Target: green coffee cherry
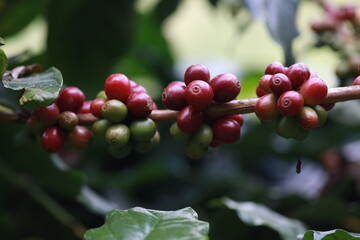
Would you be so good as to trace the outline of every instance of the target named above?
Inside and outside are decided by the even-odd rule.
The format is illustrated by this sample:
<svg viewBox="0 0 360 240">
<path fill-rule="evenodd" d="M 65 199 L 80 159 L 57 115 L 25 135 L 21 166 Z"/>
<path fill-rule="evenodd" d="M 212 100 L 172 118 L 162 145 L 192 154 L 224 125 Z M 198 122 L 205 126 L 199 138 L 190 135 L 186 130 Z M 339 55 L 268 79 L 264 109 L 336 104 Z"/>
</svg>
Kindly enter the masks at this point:
<svg viewBox="0 0 360 240">
<path fill-rule="evenodd" d="M 299 125 L 296 118 L 294 117 L 285 117 L 285 116 L 281 118 L 276 125 L 276 126 L 275 130 L 278 135 L 284 138 L 291 138 L 295 135 L 299 128 Z"/>
<path fill-rule="evenodd" d="M 104 119 L 100 119 L 100 120 L 95 121 L 92 126 L 92 130 L 95 135 L 101 136 L 105 136 L 106 131 L 111 124 L 108 120 Z"/>
<path fill-rule="evenodd" d="M 138 142 L 140 141 L 134 141 L 132 145 L 135 151 L 142 153 L 147 152 L 153 149 L 157 146 L 159 145 L 160 141 L 160 135 L 158 131 L 157 130 L 155 134 L 150 140 L 146 141 L 145 141 Z"/>
<path fill-rule="evenodd" d="M 171 125 L 170 129 L 170 133 L 174 139 L 179 141 L 183 141 L 189 138 L 191 134 L 188 134 L 181 131 L 178 127 L 177 123 L 175 122 Z"/>
<path fill-rule="evenodd" d="M 318 105 L 317 104 L 314 108 L 315 112 L 317 113 L 318 119 L 318 125 L 316 126 L 322 126 L 325 122 L 327 118 L 328 114 L 328 113 L 322 106 Z"/>
<path fill-rule="evenodd" d="M 308 130 L 304 130 L 306 129 L 299 128 L 295 135 L 292 137 L 294 140 L 301 141 L 305 140 L 308 136 L 310 131 Z"/>
<path fill-rule="evenodd" d="M 185 152 L 188 157 L 195 160 L 198 160 L 204 157 L 206 153 L 207 149 L 207 148 L 202 147 L 200 144 L 195 141 L 188 141 L 185 147 Z"/>
<path fill-rule="evenodd" d="M 126 144 L 129 140 L 130 136 L 130 131 L 128 127 L 124 124 L 116 124 L 118 125 L 110 126 L 106 131 L 105 137 L 109 145 L 113 146 L 117 148 L 120 148 L 126 145 Z"/>
<path fill-rule="evenodd" d="M 157 130 L 156 124 L 155 123 L 152 119 L 148 118 L 144 118 L 146 119 L 141 119 L 132 121 L 130 125 L 130 130 L 131 138 L 136 141 L 149 141 L 155 134 Z"/>
<path fill-rule="evenodd" d="M 102 107 L 102 114 L 104 118 L 111 122 L 116 123 L 122 122 L 127 116 L 127 112 L 128 113 L 126 105 L 122 102 L 118 100 L 114 99 L 113 99 L 104 103 Z"/>
<path fill-rule="evenodd" d="M 213 132 L 211 128 L 208 124 L 203 124 L 191 137 L 192 141 L 193 140 L 205 148 L 209 146 L 209 145 L 212 141 L 213 137 Z"/>
<path fill-rule="evenodd" d="M 106 94 L 104 90 L 100 91 L 99 91 L 96 96 L 96 100 L 98 98 L 104 99 L 108 99 L 107 98 Z"/>
<path fill-rule="evenodd" d="M 112 157 L 120 159 L 128 156 L 132 150 L 132 147 L 130 143 L 127 143 L 126 145 L 120 148 L 115 147 L 110 145 L 108 148 L 108 151 Z"/>
</svg>

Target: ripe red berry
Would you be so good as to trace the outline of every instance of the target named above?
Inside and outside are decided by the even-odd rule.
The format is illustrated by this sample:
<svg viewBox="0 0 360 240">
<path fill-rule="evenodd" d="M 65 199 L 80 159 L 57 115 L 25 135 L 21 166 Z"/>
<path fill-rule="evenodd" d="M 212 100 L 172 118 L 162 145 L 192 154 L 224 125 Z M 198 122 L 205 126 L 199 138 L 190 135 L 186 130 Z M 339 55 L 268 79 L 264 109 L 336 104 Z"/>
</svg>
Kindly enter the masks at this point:
<svg viewBox="0 0 360 240">
<path fill-rule="evenodd" d="M 143 93 L 148 93 L 148 91 L 141 85 L 135 85 L 137 86 L 133 86 L 131 92 L 132 93 L 140 93 L 145 92 Z"/>
<path fill-rule="evenodd" d="M 101 98 L 97 98 L 95 99 L 91 102 L 90 109 L 91 113 L 96 117 L 101 118 L 103 117 L 102 112 L 102 108 L 103 104 L 107 101 L 105 99 Z"/>
<path fill-rule="evenodd" d="M 229 144 L 234 143 L 238 141 L 240 137 L 240 131 L 241 127 L 240 126 L 236 121 L 231 119 L 221 118 L 222 119 L 218 119 L 213 122 L 212 122 L 211 126 L 213 133 L 213 138 L 217 141 L 222 143 Z"/>
<path fill-rule="evenodd" d="M 165 107 L 172 110 L 180 110 L 187 105 L 186 99 L 185 98 L 185 94 L 186 86 L 184 82 L 176 81 L 169 83 L 162 93 L 162 102 Z"/>
<path fill-rule="evenodd" d="M 89 131 L 86 127 L 77 125 L 68 135 L 68 140 L 71 144 L 77 148 L 86 148 L 90 146 L 92 142 L 93 138 L 91 131 Z"/>
<path fill-rule="evenodd" d="M 236 115 L 230 115 L 225 117 L 231 119 L 232 119 L 239 123 L 240 126 L 243 126 L 244 120 L 243 116 L 240 114 L 234 114 Z"/>
<path fill-rule="evenodd" d="M 360 75 L 356 77 L 353 82 L 353 85 L 360 85 Z M 360 65 L 359 64 L 359 66 L 360 66 Z"/>
<path fill-rule="evenodd" d="M 265 95 L 266 93 L 267 95 L 267 93 L 263 91 L 259 85 L 256 87 L 256 93 L 257 97 L 261 97 Z"/>
<path fill-rule="evenodd" d="M 48 106 L 37 106 L 34 110 L 34 114 L 37 120 L 43 124 L 47 126 L 50 126 L 56 123 L 57 122 L 60 111 L 58 107 L 54 102 L 53 104 L 52 104 Z"/>
<path fill-rule="evenodd" d="M 85 97 L 83 93 L 79 88 L 71 86 L 72 87 L 67 87 L 60 92 L 59 96 L 56 101 L 57 106 L 59 107 L 60 111 L 69 111 L 76 112 L 80 109 L 84 102 Z"/>
<path fill-rule="evenodd" d="M 184 107 L 179 113 L 177 117 L 177 123 L 178 127 L 182 132 L 190 134 L 195 132 L 196 130 L 200 128 L 204 121 L 203 113 L 201 111 L 195 110 L 192 106 L 188 105 L 189 106 Z"/>
<path fill-rule="evenodd" d="M 298 120 L 301 127 L 302 128 L 308 130 L 315 128 L 318 125 L 319 121 L 318 115 L 314 109 L 310 107 L 304 106 L 302 110 L 300 112 L 298 116 Z"/>
<path fill-rule="evenodd" d="M 292 88 L 295 90 L 299 88 L 310 76 L 310 71 L 307 66 L 307 65 L 301 62 L 300 63 L 296 63 L 290 66 L 287 70 L 286 74 L 289 78 L 292 83 Z"/>
<path fill-rule="evenodd" d="M 270 80 L 269 83 L 269 87 L 273 93 L 277 96 L 279 96 L 283 93 L 292 89 L 292 84 L 288 77 L 284 74 L 280 73 L 276 73 L 278 74 L 273 75 Z"/>
<path fill-rule="evenodd" d="M 63 130 L 59 127 L 55 126 L 51 126 L 53 127 L 48 127 L 44 132 L 42 136 L 41 143 L 43 149 L 48 152 L 52 153 L 59 152 L 63 146 L 65 141 L 65 134 Z"/>
<path fill-rule="evenodd" d="M 304 103 L 309 106 L 315 106 L 321 103 L 325 98 L 327 94 L 328 90 L 328 88 L 325 82 L 318 78 L 312 78 L 308 80 L 301 86 L 300 91 L 300 93 L 304 99 Z"/>
<path fill-rule="evenodd" d="M 77 112 L 78 113 L 90 113 L 90 107 L 92 100 L 86 100 L 88 101 L 84 101 L 84 102 L 80 108 Z"/>
<path fill-rule="evenodd" d="M 211 81 L 210 80 L 210 74 L 208 68 L 203 65 L 199 64 L 194 64 L 196 65 L 192 65 L 187 68 L 184 75 L 184 81 L 187 86 L 191 81 L 196 80 L 201 80 L 207 82 Z"/>
<path fill-rule="evenodd" d="M 269 86 L 270 79 L 272 78 L 272 75 L 266 74 L 267 75 L 263 75 L 260 79 L 259 82 L 259 86 L 263 92 L 267 93 L 271 93 L 271 90 Z"/>
<path fill-rule="evenodd" d="M 286 72 L 286 68 L 279 62 L 273 62 L 271 63 L 267 66 L 265 70 L 265 74 L 268 74 L 273 75 L 277 73 L 281 73 L 285 74 Z"/>
<path fill-rule="evenodd" d="M 131 85 L 129 79 L 123 74 L 118 73 L 120 74 L 113 74 L 109 76 L 106 80 L 104 88 L 106 95 L 108 99 L 116 99 L 125 103 L 127 99 L 131 93 Z"/>
<path fill-rule="evenodd" d="M 284 93 L 279 97 L 277 103 L 277 107 L 280 113 L 285 116 L 288 117 L 294 116 L 300 112 L 304 105 L 304 100 L 300 93 L 292 90 Z"/>
<path fill-rule="evenodd" d="M 319 105 L 323 107 L 326 111 L 328 111 L 335 107 L 335 103 L 320 103 Z"/>
<path fill-rule="evenodd" d="M 134 117 L 145 117 L 149 115 L 152 111 L 153 109 L 153 101 L 151 97 L 146 93 L 141 92 L 143 93 L 135 93 L 130 95 L 126 103 L 127 108 L 129 113 Z"/>
<path fill-rule="evenodd" d="M 216 76 L 210 82 L 210 86 L 212 87 L 214 94 L 214 100 L 219 103 L 224 103 L 232 100 L 237 97 L 237 96 L 240 92 L 241 88 L 240 83 L 236 76 L 232 74 L 228 73 L 224 73 Z"/>
<path fill-rule="evenodd" d="M 185 98 L 188 104 L 192 106 L 195 110 L 204 110 L 210 107 L 213 101 L 214 95 L 212 87 L 206 82 L 201 80 L 194 80 L 187 85 L 185 92 Z"/>
<path fill-rule="evenodd" d="M 266 94 L 258 99 L 254 107 L 255 113 L 258 118 L 263 122 L 269 122 L 273 121 L 279 116 L 279 112 L 277 106 L 277 99 L 274 94 Z"/>
</svg>

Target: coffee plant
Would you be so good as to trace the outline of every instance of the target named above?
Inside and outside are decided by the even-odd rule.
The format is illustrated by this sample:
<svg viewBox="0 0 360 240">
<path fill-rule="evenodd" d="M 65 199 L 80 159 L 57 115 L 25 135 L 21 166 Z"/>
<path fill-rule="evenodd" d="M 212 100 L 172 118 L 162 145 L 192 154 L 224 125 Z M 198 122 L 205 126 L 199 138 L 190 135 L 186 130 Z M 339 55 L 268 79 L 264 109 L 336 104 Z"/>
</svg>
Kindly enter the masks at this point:
<svg viewBox="0 0 360 240">
<path fill-rule="evenodd" d="M 153 3 L 111 0 L 107 2 L 27 1 L 15 0 L 0 4 L 0 35 L 0 117 L 2 140 L 0 146 L 0 235 L 2 239 L 82 239 L 89 240 L 252 239 L 314 240 L 329 239 L 360 239 L 360 160 L 357 151 L 359 146 L 360 50 L 358 38 L 360 22 L 359 3 L 323 0 L 248 0 L 158 1 Z M 179 74 L 172 72 L 179 60 L 170 48 L 170 37 L 165 37 L 161 28 L 186 7 L 201 3 L 213 11 L 223 11 L 243 34 L 252 27 L 254 18 L 263 23 L 272 39 L 282 47 L 283 59 L 274 59 L 256 69 L 246 69 L 242 74 L 237 66 L 232 72 L 204 60 L 193 60 L 178 68 Z M 301 8 L 322 12 L 318 19 L 305 19 L 312 36 L 311 50 L 325 48 L 339 60 L 334 70 L 330 68 L 326 74 L 311 61 L 295 51 L 294 40 L 301 35 L 295 20 Z M 47 24 L 46 50 L 38 54 L 26 52 L 14 54 L 7 46 L 12 45 L 14 35 L 40 19 Z M 256 60 L 256 46 L 247 47 Z M 329 73 L 337 80 L 335 85 L 328 80 Z M 262 38 L 253 41 L 260 46 Z M 185 38 L 196 39 L 197 34 Z"/>
</svg>

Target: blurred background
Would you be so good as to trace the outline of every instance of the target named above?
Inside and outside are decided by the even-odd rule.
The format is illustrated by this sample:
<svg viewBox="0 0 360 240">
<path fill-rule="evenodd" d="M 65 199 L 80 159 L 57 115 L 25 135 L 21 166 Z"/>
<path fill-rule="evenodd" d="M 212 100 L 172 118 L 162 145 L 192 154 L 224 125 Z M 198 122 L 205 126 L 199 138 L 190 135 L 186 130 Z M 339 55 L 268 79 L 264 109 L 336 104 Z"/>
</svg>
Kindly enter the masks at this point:
<svg viewBox="0 0 360 240">
<path fill-rule="evenodd" d="M 303 221 L 310 229 L 325 230 L 339 228 L 360 233 L 360 156 L 357 152 L 360 146 L 359 101 L 338 103 L 329 113 L 329 117 L 325 125 L 312 131 L 304 142 L 286 140 L 276 135 L 273 129 L 261 125 L 254 114 L 246 114 L 240 141 L 236 144 L 210 149 L 204 159 L 195 161 L 187 158 L 184 152 L 184 144 L 171 138 L 169 132 L 170 122 L 158 123 L 162 140 L 159 147 L 146 154 L 131 153 L 126 159 L 116 159 L 111 157 L 103 140 L 95 138 L 92 148 L 83 151 L 68 149 L 59 154 L 50 155 L 43 152 L 37 143 L 18 143 L 25 126 L 19 124 L 1 123 L 0 166 L 0 231 L 2 239 L 79 239 L 74 233 L 79 225 L 88 229 L 103 225 L 105 213 L 112 209 L 126 209 L 136 206 L 160 210 L 174 210 L 190 206 L 199 214 L 199 218 L 210 223 L 210 239 L 279 239 L 279 234 L 264 227 L 250 227 L 241 222 L 234 211 L 211 204 L 214 200 L 226 196 L 238 201 L 252 201 L 261 203 L 286 216 Z M 241 81 L 242 90 L 238 98 L 256 98 L 255 89 L 267 65 L 276 60 L 285 64 L 302 61 L 331 87 L 351 84 L 358 73 L 350 68 L 349 57 L 338 45 L 334 47 L 336 35 L 315 33 L 312 22 L 326 20 L 325 11 L 316 0 L 288 1 L 271 1 L 271 8 L 262 8 L 252 5 L 270 1 L 215 0 L 152 0 L 120 1 L 78 0 L 72 1 L 50 0 L 0 0 L 0 33 L 6 44 L 3 48 L 9 59 L 9 69 L 21 65 L 40 63 L 44 69 L 54 66 L 62 72 L 65 86 L 77 86 L 85 93 L 87 101 L 93 99 L 103 87 L 106 77 L 113 73 L 123 73 L 146 88 L 161 110 L 161 92 L 170 81 L 182 81 L 186 67 L 198 63 L 207 66 L 212 76 L 222 73 L 234 73 Z M 330 1 L 335 6 L 352 6 L 360 14 L 359 1 Z M 301 174 L 295 173 L 298 157 L 302 162 Z M 355 37 L 360 31 L 347 24 Z M 356 58 L 360 48 L 356 44 L 353 53 Z M 280 15 L 285 26 L 276 23 Z"/>
</svg>

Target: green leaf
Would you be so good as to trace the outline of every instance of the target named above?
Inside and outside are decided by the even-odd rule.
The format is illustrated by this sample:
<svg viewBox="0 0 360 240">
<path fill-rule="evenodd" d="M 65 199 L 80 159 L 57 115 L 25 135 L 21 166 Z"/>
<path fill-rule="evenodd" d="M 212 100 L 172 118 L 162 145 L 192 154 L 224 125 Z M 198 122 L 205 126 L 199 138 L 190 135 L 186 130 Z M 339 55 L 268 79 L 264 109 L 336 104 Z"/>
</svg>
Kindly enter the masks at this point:
<svg viewBox="0 0 360 240">
<path fill-rule="evenodd" d="M 19 100 L 20 105 L 23 105 L 29 102 L 34 102 L 40 105 L 48 105 L 55 101 L 57 97 L 63 83 L 63 79 L 60 71 L 54 67 L 52 67 L 47 70 L 43 72 L 29 76 L 30 77 L 18 78 L 10 79 L 6 78 L 2 81 L 5 87 L 14 90 L 25 90 Z"/>
<path fill-rule="evenodd" d="M 304 240 L 321 240 L 326 238 L 326 240 L 339 240 L 337 239 L 346 240 L 353 240 L 360 239 L 360 234 L 358 233 L 353 233 L 349 232 L 339 229 L 334 229 L 336 230 L 326 231 L 316 231 L 310 230 L 305 233 L 303 238 L 301 239 Z"/>
<path fill-rule="evenodd" d="M 5 42 L 3 38 L 1 36 L 0 38 L 0 46 L 5 45 Z"/>
<path fill-rule="evenodd" d="M 113 210 L 108 213 L 104 225 L 98 228 L 89 230 L 85 233 L 84 238 L 86 240 L 122 240 L 126 239 L 137 240 L 167 240 L 171 239 L 184 240 L 203 240 L 208 239 L 207 236 L 209 229 L 208 223 L 198 220 L 197 214 L 193 209 L 189 207 L 175 211 L 162 211 L 145 209 L 140 207 L 136 207 L 128 210 Z"/>
<path fill-rule="evenodd" d="M 2 49 L 0 49 L 0 79 L 4 78 L 3 77 L 3 73 L 4 74 L 7 68 L 7 59 L 6 55 Z M 3 42 L 1 38 L 0 39 L 0 45 L 3 45 Z"/>
<path fill-rule="evenodd" d="M 299 234 L 303 234 L 306 230 L 305 225 L 301 222 L 297 220 L 288 218 L 277 213 L 263 205 L 252 202 L 237 202 L 232 200 L 228 198 L 225 198 L 221 201 L 229 208 L 237 211 L 239 218 L 244 222 L 250 225 L 255 226 L 259 226 L 261 225 L 266 226 L 276 231 L 280 234 L 281 238 L 285 240 L 295 240 Z"/>
</svg>

